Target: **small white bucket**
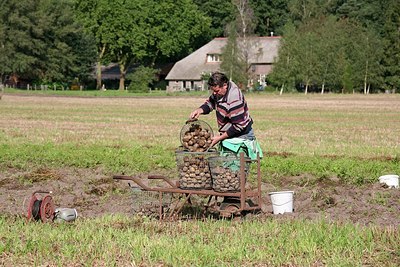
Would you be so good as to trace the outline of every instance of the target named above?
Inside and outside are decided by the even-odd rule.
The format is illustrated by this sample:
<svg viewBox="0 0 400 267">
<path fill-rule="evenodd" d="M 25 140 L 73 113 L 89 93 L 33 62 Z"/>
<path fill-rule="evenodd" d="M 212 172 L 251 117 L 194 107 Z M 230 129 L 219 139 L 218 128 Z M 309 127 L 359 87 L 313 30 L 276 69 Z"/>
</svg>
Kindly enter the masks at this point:
<svg viewBox="0 0 400 267">
<path fill-rule="evenodd" d="M 379 181 L 380 183 L 384 183 L 390 187 L 388 188 L 399 188 L 399 177 L 400 176 L 392 174 L 394 175 L 384 175 L 379 177 Z"/>
<path fill-rule="evenodd" d="M 269 193 L 271 200 L 273 210 L 273 214 L 282 214 L 286 212 L 288 213 L 292 213 L 293 211 L 293 197 L 294 191 L 281 191 L 279 192 L 273 192 Z"/>
</svg>

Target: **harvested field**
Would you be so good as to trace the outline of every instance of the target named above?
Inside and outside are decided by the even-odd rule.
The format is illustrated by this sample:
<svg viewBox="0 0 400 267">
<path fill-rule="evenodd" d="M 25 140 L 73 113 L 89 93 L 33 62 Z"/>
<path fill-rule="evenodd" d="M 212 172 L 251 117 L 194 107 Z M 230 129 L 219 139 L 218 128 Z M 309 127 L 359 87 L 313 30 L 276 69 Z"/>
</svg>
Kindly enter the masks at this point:
<svg viewBox="0 0 400 267">
<path fill-rule="evenodd" d="M 97 145 L 110 148 L 111 162 L 119 160 L 118 150 L 129 150 L 132 143 L 139 143 L 146 147 L 169 151 L 169 161 L 174 162 L 173 150 L 179 145 L 179 132 L 190 111 L 201 103 L 205 97 L 125 98 L 102 98 L 48 97 L 4 95 L 0 103 L 0 143 L 2 147 L 23 147 L 28 144 L 43 148 L 65 144 L 75 146 L 77 151 L 86 146 Z M 345 157 L 358 159 L 362 162 L 377 161 L 381 162 L 398 160 L 400 153 L 400 97 L 396 95 L 292 96 L 248 95 L 248 101 L 255 123 L 254 128 L 267 157 L 289 157 L 293 155 L 304 157 L 338 158 Z M 117 213 L 132 214 L 132 199 L 127 183 L 112 181 L 114 170 L 102 163 L 100 155 L 97 163 L 87 163 L 88 167 L 74 166 L 74 161 L 64 160 L 65 164 L 60 166 L 39 159 L 30 149 L 23 155 L 26 160 L 3 157 L 1 161 L 0 184 L 1 213 L 22 215 L 26 214 L 26 205 L 32 192 L 39 189 L 53 190 L 56 206 L 76 208 L 80 216 L 88 218 Z M 268 166 L 264 166 L 263 175 L 264 212 L 256 216 L 273 217 L 268 192 L 287 189 L 295 191 L 295 212 L 280 217 L 287 218 L 326 219 L 330 221 L 349 221 L 360 224 L 400 225 L 400 190 L 386 188 L 377 182 L 356 184 L 347 182 L 332 174 L 322 179 L 305 172 L 298 175 L 283 175 L 269 172 Z M 176 170 L 169 165 L 164 166 L 158 163 L 149 167 L 149 172 L 176 177 Z M 131 169 L 128 174 L 146 175 L 146 169 Z M 215 117 L 201 117 L 215 128 Z M 136 161 L 147 161 L 137 154 Z M 54 155 L 55 162 L 61 161 Z M 83 150 L 82 157 L 88 157 Z M 377 181 L 378 177 L 370 178 Z M 391 172 L 399 170 L 385 170 Z"/>
</svg>

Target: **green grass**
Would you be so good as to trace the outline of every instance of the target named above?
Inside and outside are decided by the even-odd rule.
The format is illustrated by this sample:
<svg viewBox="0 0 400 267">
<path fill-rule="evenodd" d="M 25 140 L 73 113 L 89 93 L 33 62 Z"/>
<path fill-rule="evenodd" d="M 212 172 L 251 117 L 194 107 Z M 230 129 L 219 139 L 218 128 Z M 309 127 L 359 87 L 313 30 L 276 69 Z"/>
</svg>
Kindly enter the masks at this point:
<svg viewBox="0 0 400 267">
<path fill-rule="evenodd" d="M 46 264 L 61 266 L 126 266 L 130 264 L 137 266 L 152 266 L 156 265 L 177 266 L 251 266 L 257 265 L 274 266 L 310 266 L 314 265 L 337 266 L 396 266 L 400 261 L 400 253 L 398 245 L 399 229 L 390 228 L 385 230 L 374 227 L 360 227 L 356 225 L 320 222 L 266 220 L 267 221 L 247 220 L 240 222 L 207 220 L 203 221 L 164 223 L 138 218 L 119 216 L 108 216 L 100 219 L 88 220 L 79 220 L 72 224 L 51 224 L 29 223 L 21 219 L 0 217 L 0 232 L 3 236 L 0 240 L 0 263 L 19 265 L 41 266 Z"/>
<path fill-rule="evenodd" d="M 60 144 L 50 143 L 43 144 L 30 144 L 0 145 L 0 157 L 7 167 L 12 166 L 25 170 L 44 166 L 52 168 L 57 168 L 64 166 L 83 168 L 94 168 L 101 167 L 110 174 L 124 174 L 133 175 L 137 173 L 145 173 L 154 172 L 158 169 L 167 169 L 173 174 L 176 169 L 174 149 L 157 146 L 148 146 L 138 143 L 131 143 L 122 147 L 103 144 L 96 144 L 79 146 L 71 143 Z M 377 177 L 386 173 L 400 173 L 400 166 L 398 157 L 391 160 L 370 160 L 346 157 L 332 158 L 296 155 L 292 156 L 266 156 L 261 163 L 262 178 L 267 182 L 277 182 L 284 176 L 299 176 L 307 174 L 311 175 L 318 179 L 333 177 L 338 177 L 342 182 L 352 184 L 363 184 L 376 182 Z"/>
</svg>

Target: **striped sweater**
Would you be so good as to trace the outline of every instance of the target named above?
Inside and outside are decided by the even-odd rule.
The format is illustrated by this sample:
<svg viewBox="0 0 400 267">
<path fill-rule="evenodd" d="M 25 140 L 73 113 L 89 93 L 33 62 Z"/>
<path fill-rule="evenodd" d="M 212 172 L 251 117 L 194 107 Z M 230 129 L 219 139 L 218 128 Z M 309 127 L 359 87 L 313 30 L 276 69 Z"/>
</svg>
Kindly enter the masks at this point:
<svg viewBox="0 0 400 267">
<path fill-rule="evenodd" d="M 212 94 L 200 108 L 202 108 L 204 114 L 209 114 L 212 110 L 216 110 L 217 124 L 218 122 L 219 132 L 227 132 L 229 138 L 236 137 L 246 134 L 250 131 L 252 127 L 253 121 L 249 114 L 248 107 L 244 97 L 242 93 L 235 83 L 229 82 L 226 94 L 222 98 L 218 99 L 216 95 Z"/>
</svg>

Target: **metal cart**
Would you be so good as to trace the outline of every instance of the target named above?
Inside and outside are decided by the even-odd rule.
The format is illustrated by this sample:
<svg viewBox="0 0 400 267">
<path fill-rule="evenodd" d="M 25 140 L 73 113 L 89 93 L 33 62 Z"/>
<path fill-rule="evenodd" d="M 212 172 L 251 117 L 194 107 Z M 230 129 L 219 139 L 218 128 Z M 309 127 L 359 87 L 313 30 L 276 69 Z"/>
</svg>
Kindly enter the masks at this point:
<svg viewBox="0 0 400 267">
<path fill-rule="evenodd" d="M 195 195 L 208 197 L 207 204 L 204 205 L 204 211 L 209 211 L 218 213 L 222 217 L 228 218 L 242 215 L 247 212 L 256 212 L 261 210 L 261 184 L 260 161 L 259 155 L 255 161 L 244 157 L 244 153 L 240 153 L 240 191 L 236 192 L 218 192 L 213 190 L 193 189 L 183 189 L 179 188 L 179 182 L 173 181 L 162 175 L 148 175 L 147 180 L 161 180 L 163 186 L 150 186 L 145 182 L 146 178 L 142 178 L 134 176 L 118 175 L 113 176 L 113 179 L 120 180 L 125 180 L 134 182 L 137 186 L 128 185 L 134 188 L 144 191 L 158 193 L 158 218 L 161 220 L 170 220 L 178 217 L 184 206 L 191 203 L 191 197 Z M 251 189 L 246 180 L 245 163 L 256 163 L 256 175 L 257 177 L 256 186 Z M 167 194 L 172 195 L 177 195 L 179 196 L 166 207 L 163 200 Z"/>
</svg>

